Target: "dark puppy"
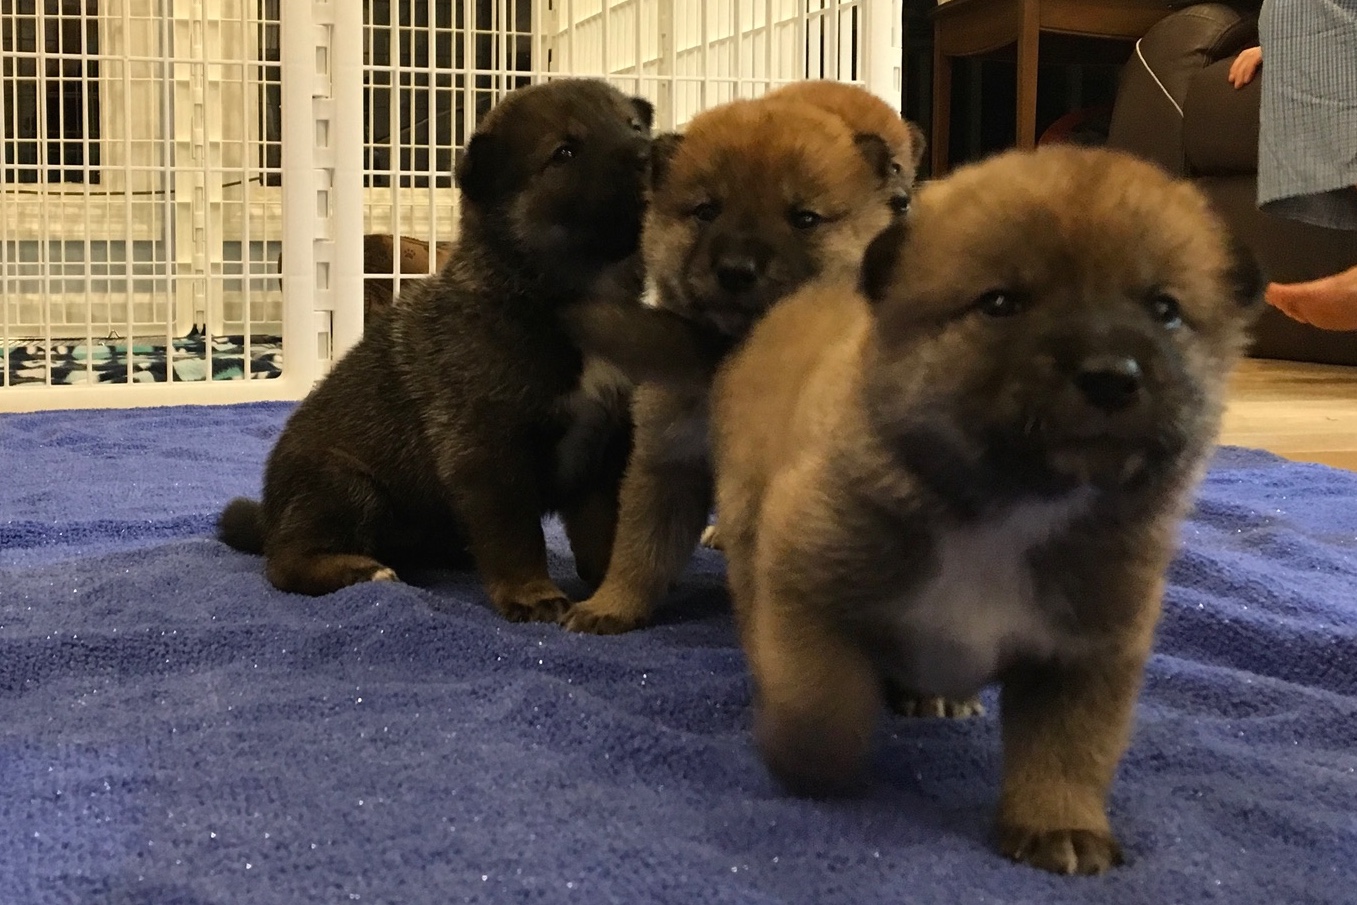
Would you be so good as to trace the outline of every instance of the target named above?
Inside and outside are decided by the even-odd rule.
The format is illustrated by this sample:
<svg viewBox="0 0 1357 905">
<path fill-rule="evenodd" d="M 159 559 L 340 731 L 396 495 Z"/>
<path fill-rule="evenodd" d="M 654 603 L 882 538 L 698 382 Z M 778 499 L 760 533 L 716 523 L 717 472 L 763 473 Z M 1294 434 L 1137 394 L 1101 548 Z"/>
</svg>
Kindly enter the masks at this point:
<svg viewBox="0 0 1357 905">
<path fill-rule="evenodd" d="M 1004 763 L 998 823 L 1000 849 L 1014 859 L 1061 873 L 1097 873 L 1121 861 L 1104 808 L 1125 745 L 1179 524 L 1216 437 L 1228 374 L 1241 352 L 1263 285 L 1255 266 L 1230 241 L 1199 190 L 1145 163 L 1106 151 L 1054 148 L 993 158 L 922 189 L 909 220 L 889 227 L 867 250 L 862 294 L 811 287 L 778 305 L 723 367 L 712 393 L 717 494 L 731 590 L 756 687 L 756 737 L 769 768 L 797 791 L 820 791 L 851 782 L 861 768 L 881 705 L 882 677 L 922 695 L 960 698 L 1000 681 Z"/>
<path fill-rule="evenodd" d="M 220 517 L 220 537 L 238 549 L 265 553 L 269 581 L 282 590 L 319 595 L 361 581 L 395 579 L 394 566 L 475 564 L 493 604 L 509 619 L 554 619 L 566 605 L 566 597 L 548 576 L 541 517 L 552 511 L 561 513 L 581 577 L 596 582 L 605 569 L 613 538 L 617 489 L 629 446 L 629 382 L 614 367 L 581 354 L 566 325 L 575 306 L 614 298 L 622 309 L 640 311 L 638 246 L 650 143 L 651 105 L 594 80 L 561 80 L 515 91 L 487 115 L 469 142 L 456 174 L 463 201 L 460 234 L 444 271 L 411 287 L 410 295 L 374 324 L 294 413 L 268 460 L 262 503 L 234 500 Z"/>
</svg>

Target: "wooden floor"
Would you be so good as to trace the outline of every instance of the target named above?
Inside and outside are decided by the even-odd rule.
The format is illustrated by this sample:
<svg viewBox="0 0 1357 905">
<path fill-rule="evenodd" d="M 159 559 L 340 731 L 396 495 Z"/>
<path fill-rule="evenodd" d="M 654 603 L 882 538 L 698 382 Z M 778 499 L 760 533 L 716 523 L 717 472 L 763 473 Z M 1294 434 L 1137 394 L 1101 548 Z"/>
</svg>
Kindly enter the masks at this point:
<svg viewBox="0 0 1357 905">
<path fill-rule="evenodd" d="M 1357 367 L 1341 367 L 1255 359 L 1245 359 L 1236 374 L 1220 441 L 1225 444 L 1263 448 L 1290 459 L 1322 463 L 1357 471 Z"/>
</svg>

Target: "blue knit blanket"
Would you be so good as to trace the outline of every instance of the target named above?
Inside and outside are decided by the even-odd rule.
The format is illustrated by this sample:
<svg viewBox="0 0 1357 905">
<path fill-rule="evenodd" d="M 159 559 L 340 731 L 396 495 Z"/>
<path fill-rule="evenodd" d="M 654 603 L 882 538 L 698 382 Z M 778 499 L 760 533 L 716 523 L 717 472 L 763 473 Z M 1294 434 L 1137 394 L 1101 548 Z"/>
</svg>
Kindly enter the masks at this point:
<svg viewBox="0 0 1357 905">
<path fill-rule="evenodd" d="M 278 593 L 264 581 L 260 559 L 233 552 L 211 537 L 215 513 L 232 495 L 258 493 L 262 462 L 291 406 L 228 406 L 0 416 L 0 904 L 270 905 L 274 903 L 598 903 L 700 905 L 930 903 L 1227 903 L 1357 903 L 1357 475 L 1235 448 L 1219 452 L 1184 534 L 1133 738 L 1110 803 L 1130 864 L 1101 878 L 1060 878 L 1009 863 L 992 851 L 988 833 L 998 785 L 999 747 L 992 695 L 989 716 L 961 722 L 888 720 L 880 734 L 874 784 L 863 798 L 825 803 L 789 799 L 772 783 L 750 744 L 749 680 L 732 632 L 718 555 L 701 552 L 653 627 L 617 638 L 575 636 L 549 625 L 510 625 L 494 615 L 470 576 L 437 573 L 311 599 Z M 549 535 L 562 585 L 578 594 L 559 530 Z"/>
</svg>

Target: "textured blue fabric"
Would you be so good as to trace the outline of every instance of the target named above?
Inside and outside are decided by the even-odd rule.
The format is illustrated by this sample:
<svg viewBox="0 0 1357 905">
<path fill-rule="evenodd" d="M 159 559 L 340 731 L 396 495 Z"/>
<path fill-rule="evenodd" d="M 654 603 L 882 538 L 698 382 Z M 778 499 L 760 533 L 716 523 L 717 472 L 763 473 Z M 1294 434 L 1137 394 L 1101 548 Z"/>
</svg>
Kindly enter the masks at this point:
<svg viewBox="0 0 1357 905">
<path fill-rule="evenodd" d="M 1357 475 L 1229 448 L 1218 456 L 1184 536 L 1133 742 L 1112 797 L 1113 819 L 1132 863 L 1100 879 L 1059 878 L 1005 862 L 988 845 L 1000 754 L 994 715 L 966 722 L 888 720 L 882 731 L 873 788 L 861 799 L 817 804 L 780 795 L 749 744 L 749 682 L 730 625 L 717 555 L 701 553 L 655 627 L 618 638 L 576 637 L 551 626 L 506 624 L 491 612 L 472 579 L 447 573 L 422 577 L 422 585 L 369 584 L 317 599 L 280 594 L 264 582 L 261 560 L 229 550 L 210 536 L 214 515 L 231 495 L 257 492 L 262 462 L 290 406 L 266 405 L 0 416 L 0 903 L 132 905 L 319 903 L 834 903 L 1355 903 L 1357 890 Z"/>
</svg>

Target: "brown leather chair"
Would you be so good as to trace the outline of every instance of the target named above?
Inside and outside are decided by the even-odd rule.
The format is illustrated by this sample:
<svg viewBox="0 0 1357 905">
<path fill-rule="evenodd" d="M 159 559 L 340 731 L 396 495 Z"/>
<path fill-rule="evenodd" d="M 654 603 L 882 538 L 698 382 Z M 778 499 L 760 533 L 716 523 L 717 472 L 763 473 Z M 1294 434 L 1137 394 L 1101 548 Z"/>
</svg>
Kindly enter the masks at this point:
<svg viewBox="0 0 1357 905">
<path fill-rule="evenodd" d="M 1284 282 L 1312 280 L 1357 265 L 1357 232 L 1325 229 L 1262 213 L 1256 207 L 1260 78 L 1238 91 L 1228 83 L 1227 72 L 1240 50 L 1258 44 L 1256 16 L 1223 3 L 1195 3 L 1174 12 L 1155 25 L 1138 44 L 1122 74 L 1111 123 L 1109 144 L 1154 160 L 1171 171 L 1192 178 L 1207 192 L 1237 235 L 1255 252 L 1269 279 Z M 1257 325 L 1252 353 L 1256 357 L 1357 365 L 1357 334 L 1326 332 L 1298 323 L 1268 307 Z"/>
</svg>

